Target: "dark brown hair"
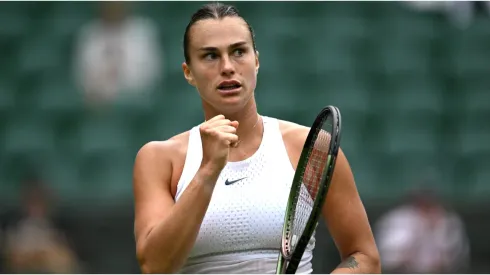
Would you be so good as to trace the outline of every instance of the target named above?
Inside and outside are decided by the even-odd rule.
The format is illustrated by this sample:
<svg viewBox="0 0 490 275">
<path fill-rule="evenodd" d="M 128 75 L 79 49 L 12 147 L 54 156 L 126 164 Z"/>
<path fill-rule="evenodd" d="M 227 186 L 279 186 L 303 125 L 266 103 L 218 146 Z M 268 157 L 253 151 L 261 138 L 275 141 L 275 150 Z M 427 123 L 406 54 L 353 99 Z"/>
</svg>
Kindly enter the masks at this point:
<svg viewBox="0 0 490 275">
<path fill-rule="evenodd" d="M 240 15 L 238 10 L 236 7 L 229 5 L 224 5 L 226 4 L 216 2 L 204 5 L 193 14 L 190 21 L 187 26 L 184 35 L 184 39 L 183 44 L 185 61 L 189 64 L 190 59 L 188 50 L 189 40 L 189 32 L 191 27 L 197 22 L 201 20 L 210 19 L 222 19 L 226 17 L 239 17 L 243 19 L 247 25 L 250 32 L 251 37 L 254 51 L 256 51 L 255 35 L 253 30 L 250 24 Z"/>
</svg>

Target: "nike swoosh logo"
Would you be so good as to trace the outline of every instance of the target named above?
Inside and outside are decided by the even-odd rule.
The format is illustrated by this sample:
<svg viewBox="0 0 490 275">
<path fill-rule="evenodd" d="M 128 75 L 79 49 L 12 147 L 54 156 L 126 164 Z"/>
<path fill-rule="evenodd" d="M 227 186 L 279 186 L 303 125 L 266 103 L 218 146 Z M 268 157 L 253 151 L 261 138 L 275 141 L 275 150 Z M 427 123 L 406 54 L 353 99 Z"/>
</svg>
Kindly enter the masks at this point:
<svg viewBox="0 0 490 275">
<path fill-rule="evenodd" d="M 243 178 L 231 181 L 228 180 L 228 178 L 225 182 L 225 185 L 230 185 L 237 182 L 242 180 L 246 178 L 246 177 Z"/>
</svg>

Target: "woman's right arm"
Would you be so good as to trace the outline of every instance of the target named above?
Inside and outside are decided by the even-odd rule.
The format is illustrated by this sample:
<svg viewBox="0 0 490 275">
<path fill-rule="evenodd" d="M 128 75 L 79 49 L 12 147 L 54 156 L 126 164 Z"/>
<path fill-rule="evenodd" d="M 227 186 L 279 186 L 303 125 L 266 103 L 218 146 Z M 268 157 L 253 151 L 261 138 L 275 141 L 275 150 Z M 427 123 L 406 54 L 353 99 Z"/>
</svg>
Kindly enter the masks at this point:
<svg viewBox="0 0 490 275">
<path fill-rule="evenodd" d="M 217 178 L 216 173 L 207 173 L 205 169 L 201 168 L 176 203 L 171 194 L 172 163 L 169 156 L 175 153 L 175 141 L 170 140 L 162 142 L 151 142 L 143 146 L 138 153 L 135 160 L 133 182 L 135 206 L 135 233 L 137 257 L 142 273 L 175 273 L 183 266 L 197 237 L 202 222 L 210 201 Z"/>
</svg>

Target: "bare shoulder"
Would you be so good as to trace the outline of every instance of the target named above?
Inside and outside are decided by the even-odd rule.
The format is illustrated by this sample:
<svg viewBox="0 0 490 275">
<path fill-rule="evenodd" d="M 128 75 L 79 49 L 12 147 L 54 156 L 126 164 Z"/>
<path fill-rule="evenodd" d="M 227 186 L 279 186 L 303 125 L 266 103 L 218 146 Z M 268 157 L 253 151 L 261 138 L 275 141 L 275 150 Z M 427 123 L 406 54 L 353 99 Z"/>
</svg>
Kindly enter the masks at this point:
<svg viewBox="0 0 490 275">
<path fill-rule="evenodd" d="M 310 128 L 293 122 L 282 120 L 278 120 L 280 129 L 283 139 L 287 146 L 291 145 L 292 146 L 302 148 L 303 145 L 308 135 Z"/>
<path fill-rule="evenodd" d="M 279 129 L 281 133 L 285 147 L 291 163 L 294 169 L 296 169 L 304 144 L 309 132 L 310 128 L 293 122 L 278 119 L 279 125 Z"/>
<path fill-rule="evenodd" d="M 158 178 L 162 177 L 169 178 L 164 182 L 168 182 L 170 190 L 173 196 L 175 194 L 178 181 L 182 172 L 185 161 L 187 151 L 189 135 L 189 130 L 163 141 L 150 141 L 141 147 L 136 156 L 134 168 L 134 176 L 136 177 L 142 174 L 153 174 Z"/>
<path fill-rule="evenodd" d="M 295 169 L 307 137 L 311 128 L 309 127 L 292 122 L 283 120 L 278 120 L 279 124 L 280 131 L 282 135 L 285 146 L 292 164 Z M 350 168 L 348 165 L 347 160 L 341 148 L 339 148 L 339 153 L 338 158 L 340 159 L 338 162 L 338 166 L 342 166 L 347 165 L 350 170 Z"/>
<path fill-rule="evenodd" d="M 139 159 L 150 159 L 153 161 L 163 160 L 168 159 L 172 160 L 178 158 L 186 153 L 187 149 L 187 145 L 189 136 L 189 132 L 188 131 L 172 137 L 167 140 L 161 141 L 151 141 L 143 145 L 138 152 L 136 158 Z"/>
</svg>

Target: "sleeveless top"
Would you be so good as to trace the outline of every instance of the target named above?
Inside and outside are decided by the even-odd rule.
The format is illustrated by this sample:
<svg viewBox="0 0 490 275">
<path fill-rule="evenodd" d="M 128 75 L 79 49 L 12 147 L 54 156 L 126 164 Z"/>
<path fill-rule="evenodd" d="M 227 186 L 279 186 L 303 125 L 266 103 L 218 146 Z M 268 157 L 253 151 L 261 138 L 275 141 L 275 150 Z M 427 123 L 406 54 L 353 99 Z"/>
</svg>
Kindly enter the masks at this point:
<svg viewBox="0 0 490 275">
<path fill-rule="evenodd" d="M 278 258 L 280 254 L 285 211 L 290 190 L 295 171 L 291 163 L 284 144 L 277 119 L 268 117 L 262 115 L 264 128 L 262 141 L 258 149 L 252 156 L 245 160 L 237 162 L 228 162 L 220 174 L 218 179 L 207 211 L 204 218 L 194 246 L 187 261 L 179 273 L 263 273 L 275 273 Z M 190 131 L 187 154 L 182 174 L 178 183 L 175 201 L 179 199 L 199 169 L 202 159 L 202 147 L 199 126 L 195 126 Z M 315 243 L 315 237 L 313 236 L 305 252 L 296 273 L 312 273 L 312 253 Z"/>
</svg>

